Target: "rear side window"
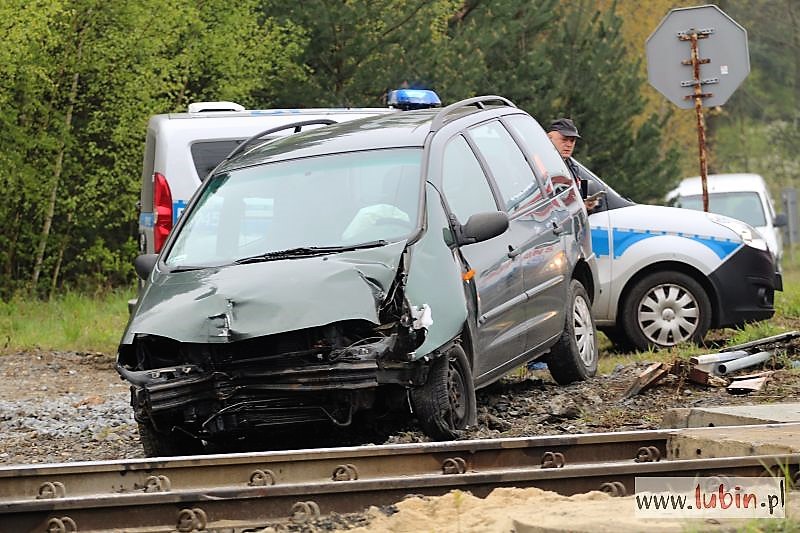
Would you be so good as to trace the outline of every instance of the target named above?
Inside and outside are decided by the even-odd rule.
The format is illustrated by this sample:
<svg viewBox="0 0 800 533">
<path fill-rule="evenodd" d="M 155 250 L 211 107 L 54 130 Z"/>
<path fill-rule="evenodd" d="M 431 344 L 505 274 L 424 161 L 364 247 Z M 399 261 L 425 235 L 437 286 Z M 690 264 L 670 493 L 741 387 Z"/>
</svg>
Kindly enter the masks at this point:
<svg viewBox="0 0 800 533">
<path fill-rule="evenodd" d="M 443 173 L 442 180 L 444 194 L 450 209 L 456 216 L 460 223 L 465 223 L 470 216 L 477 213 L 489 211 L 497 211 L 497 206 L 488 182 L 479 162 L 466 141 L 463 137 L 458 136 L 449 142 L 444 151 Z"/>
<path fill-rule="evenodd" d="M 480 151 L 499 189 L 507 210 L 510 214 L 535 200 L 541 198 L 541 193 L 536 179 L 522 152 L 510 134 L 501 123 L 495 121 L 469 129 L 469 134 Z"/>
<path fill-rule="evenodd" d="M 244 140 L 239 140 L 225 140 L 196 142 L 191 145 L 191 153 L 193 161 L 197 174 L 201 180 L 204 180 L 211 171 Z"/>
<path fill-rule="evenodd" d="M 521 115 L 516 115 L 503 118 L 525 145 L 530 161 L 545 187 L 556 189 L 555 184 L 564 183 L 563 177 L 570 177 L 569 171 L 563 159 L 554 147 L 552 143 L 540 125 L 532 117 Z M 571 183 L 571 179 L 566 182 L 567 186 Z"/>
</svg>

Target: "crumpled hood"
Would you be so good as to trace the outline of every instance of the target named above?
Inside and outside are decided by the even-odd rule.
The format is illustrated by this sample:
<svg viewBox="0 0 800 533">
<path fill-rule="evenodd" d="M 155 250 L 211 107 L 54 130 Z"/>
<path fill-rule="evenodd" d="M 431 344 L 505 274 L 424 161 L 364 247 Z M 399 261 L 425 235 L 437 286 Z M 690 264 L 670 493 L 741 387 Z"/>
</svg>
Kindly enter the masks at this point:
<svg viewBox="0 0 800 533">
<path fill-rule="evenodd" d="M 385 246 L 322 256 L 211 268 L 184 272 L 156 272 L 152 283 L 147 286 L 123 336 L 122 344 L 131 344 L 135 334 L 143 333 L 167 337 L 181 342 L 220 343 L 323 325 L 349 319 L 363 319 L 378 324 L 378 309 L 393 281 L 406 240 Z"/>
</svg>

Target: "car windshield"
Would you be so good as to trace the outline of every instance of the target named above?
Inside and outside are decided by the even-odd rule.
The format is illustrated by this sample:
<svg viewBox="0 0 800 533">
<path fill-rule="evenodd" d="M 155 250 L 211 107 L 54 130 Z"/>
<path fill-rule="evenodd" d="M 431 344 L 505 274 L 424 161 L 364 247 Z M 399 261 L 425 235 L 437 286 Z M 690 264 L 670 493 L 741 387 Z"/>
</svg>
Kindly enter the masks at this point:
<svg viewBox="0 0 800 533">
<path fill-rule="evenodd" d="M 405 148 L 345 153 L 264 164 L 212 176 L 205 185 L 198 200 L 191 209 L 164 262 L 171 267 L 198 267 L 326 253 L 363 246 L 376 246 L 408 236 L 417 226 L 421 190 L 420 167 L 422 153 L 420 149 Z"/>
<path fill-rule="evenodd" d="M 709 211 L 743 221 L 752 226 L 757 227 L 766 225 L 765 216 L 759 195 L 755 192 L 740 192 L 714 193 L 709 194 Z M 676 206 L 696 210 L 703 210 L 702 195 L 680 196 L 677 201 Z"/>
</svg>

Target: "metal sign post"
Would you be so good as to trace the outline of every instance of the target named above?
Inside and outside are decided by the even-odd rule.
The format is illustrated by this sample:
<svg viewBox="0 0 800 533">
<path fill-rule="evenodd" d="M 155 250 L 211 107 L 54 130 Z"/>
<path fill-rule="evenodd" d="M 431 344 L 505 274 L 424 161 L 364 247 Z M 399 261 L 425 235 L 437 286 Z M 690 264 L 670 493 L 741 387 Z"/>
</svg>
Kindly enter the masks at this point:
<svg viewBox="0 0 800 533">
<path fill-rule="evenodd" d="M 678 33 L 678 38 L 682 41 L 690 40 L 691 44 L 691 59 L 681 61 L 685 65 L 691 65 L 693 70 L 693 77 L 692 84 L 694 88 L 692 95 L 685 96 L 686 99 L 693 99 L 697 122 L 700 168 L 700 173 L 702 189 L 703 211 L 709 212 L 707 182 L 707 168 L 705 122 L 702 107 L 703 99 L 714 95 L 710 93 L 704 93 L 702 87 L 705 83 L 717 83 L 718 79 L 700 80 L 700 65 L 710 63 L 710 58 L 699 58 L 698 40 L 706 38 L 713 33 L 713 29 L 699 30 L 690 29 L 686 33 Z M 680 85 L 685 86 L 686 81 Z"/>
<path fill-rule="evenodd" d="M 703 209 L 708 212 L 707 169 L 705 123 L 702 108 L 723 105 L 750 72 L 746 30 L 714 5 L 672 9 L 647 40 L 648 79 L 655 88 L 671 101 L 682 108 L 695 107 L 697 123 L 701 180 L 703 193 Z M 706 85 L 714 85 L 713 92 L 703 90 Z M 692 68 L 691 80 L 686 69 L 686 65 Z M 687 60 L 686 42 L 690 45 L 689 56 Z M 702 39 L 703 53 L 701 58 L 699 43 Z M 691 87 L 694 91 L 687 95 L 686 90 Z"/>
</svg>

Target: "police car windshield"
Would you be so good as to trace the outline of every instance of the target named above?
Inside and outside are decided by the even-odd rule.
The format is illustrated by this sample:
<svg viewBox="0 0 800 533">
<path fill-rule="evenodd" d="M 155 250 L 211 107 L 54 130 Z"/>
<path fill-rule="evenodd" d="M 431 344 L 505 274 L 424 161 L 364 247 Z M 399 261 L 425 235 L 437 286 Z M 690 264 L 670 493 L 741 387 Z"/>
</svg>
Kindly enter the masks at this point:
<svg viewBox="0 0 800 533">
<path fill-rule="evenodd" d="M 422 151 L 413 147 L 338 154 L 273 163 L 240 169 L 210 177 L 197 201 L 186 215 L 186 219 L 165 259 L 169 267 L 226 265 L 262 255 L 267 260 L 309 256 L 314 254 L 281 254 L 277 252 L 305 249 L 345 250 L 358 248 L 362 244 L 390 242 L 409 236 L 417 227 L 421 188 L 420 170 Z"/>
</svg>

